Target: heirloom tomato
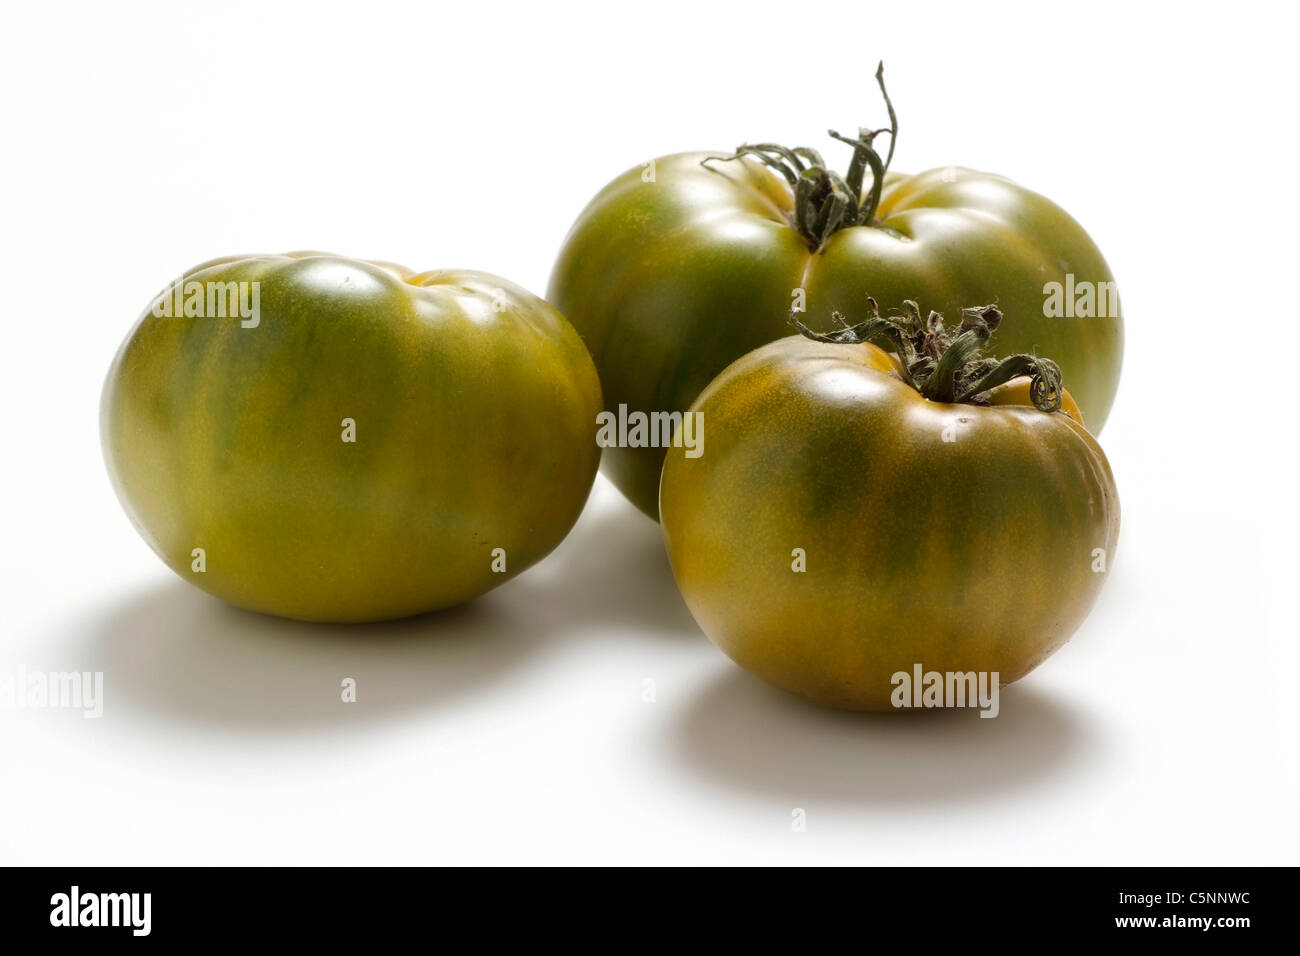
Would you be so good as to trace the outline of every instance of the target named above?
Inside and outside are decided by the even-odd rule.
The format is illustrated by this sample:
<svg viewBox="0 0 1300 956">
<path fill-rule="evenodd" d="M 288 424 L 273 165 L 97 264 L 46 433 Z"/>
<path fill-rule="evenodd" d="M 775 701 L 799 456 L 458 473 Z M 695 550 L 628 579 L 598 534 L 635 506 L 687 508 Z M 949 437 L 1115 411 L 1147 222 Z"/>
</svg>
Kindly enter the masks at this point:
<svg viewBox="0 0 1300 956">
<path fill-rule="evenodd" d="M 888 131 L 861 130 L 855 139 L 832 134 L 854 148 L 845 177 L 830 171 L 816 150 L 763 144 L 741 146 L 733 155 L 697 152 L 662 157 L 622 174 L 595 196 L 569 231 L 550 279 L 548 298 L 571 320 L 592 353 L 610 411 L 681 413 L 722 369 L 738 357 L 789 332 L 787 316 L 795 309 L 812 328 L 827 329 L 832 311 L 859 310 L 869 295 L 884 303 L 919 299 L 950 316 L 974 302 L 996 302 L 1008 316 L 999 338 L 1005 350 L 1050 355 L 1058 361 L 1094 433 L 1101 432 L 1120 380 L 1122 323 L 1115 280 L 1100 251 L 1080 225 L 1052 201 L 1001 176 L 953 166 L 905 176 L 888 169 L 894 145 L 883 159 L 872 145 L 879 132 L 897 133 L 895 122 Z M 663 446 L 607 448 L 601 467 L 632 502 L 655 517 Z"/>
<path fill-rule="evenodd" d="M 473 271 L 413 272 L 399 266 L 312 253 L 224 258 L 197 266 L 154 300 L 123 344 L 109 373 L 102 400 L 102 438 L 108 468 L 121 501 L 146 542 L 183 578 L 232 603 L 259 612 L 317 621 L 366 621 L 411 615 L 464 602 L 520 572 L 552 550 L 574 524 L 592 485 L 599 458 L 593 425 L 601 404 L 597 376 L 581 340 L 555 308 L 501 278 Z"/>
<path fill-rule="evenodd" d="M 689 411 L 707 422 L 702 453 L 692 458 L 683 447 L 670 447 L 662 476 L 662 525 L 674 575 L 690 609 L 705 633 L 741 666 L 774 685 L 832 707 L 889 710 L 900 673 L 994 674 L 1003 685 L 1026 674 L 1067 640 L 1089 612 L 1108 572 L 1119 534 L 1119 500 L 1109 464 L 1050 362 L 1022 354 L 999 363 L 977 357 L 999 315 L 988 308 L 968 311 L 954 336 L 933 316 L 923 323 L 916 309 L 891 331 L 878 318 L 831 335 L 793 336 L 768 344 L 734 362 L 703 391 Z"/>
</svg>

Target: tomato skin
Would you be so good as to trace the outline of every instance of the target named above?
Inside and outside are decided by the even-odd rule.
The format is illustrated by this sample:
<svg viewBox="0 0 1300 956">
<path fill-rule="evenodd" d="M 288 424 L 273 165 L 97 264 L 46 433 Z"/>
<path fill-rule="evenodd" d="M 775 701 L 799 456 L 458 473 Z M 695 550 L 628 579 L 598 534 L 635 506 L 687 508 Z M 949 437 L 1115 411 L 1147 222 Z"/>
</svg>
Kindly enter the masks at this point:
<svg viewBox="0 0 1300 956">
<path fill-rule="evenodd" d="M 1095 285 L 1115 282 L 1104 258 L 1082 228 L 1053 202 L 1000 176 L 952 167 L 909 176 L 888 173 L 874 225 L 843 228 L 816 253 L 790 224 L 794 197 L 784 180 L 751 159 L 699 164 L 709 153 L 686 153 L 656 159 L 653 181 L 644 181 L 645 167 L 635 167 L 612 182 L 594 198 L 571 229 L 553 271 L 547 296 L 582 334 L 599 371 L 609 410 L 684 411 L 716 374 L 745 353 L 791 332 L 789 317 L 795 289 L 805 290 L 806 324 L 821 331 L 836 327 L 831 312 L 860 315 L 870 295 L 883 304 L 912 299 L 951 317 L 973 303 L 996 302 L 1004 314 L 997 345 L 1003 353 L 1027 352 L 1054 357 L 1094 433 L 1101 432 L 1118 387 L 1123 345 L 1122 317 L 1046 318 L 1046 283 L 1065 282 L 1067 273 Z M 661 448 L 609 448 L 602 468 L 632 502 L 654 518 L 663 456 Z"/>
<path fill-rule="evenodd" d="M 698 458 L 671 447 L 661 479 L 662 524 L 673 572 L 690 609 L 705 633 L 738 664 L 774 685 L 828 706 L 889 711 L 892 674 L 920 664 L 928 671 L 997 671 L 1004 685 L 1025 675 L 1067 640 L 1092 607 L 1109 570 L 1119 533 L 1119 500 L 1108 461 L 1090 433 L 1067 415 L 1016 405 L 978 406 L 930 402 L 903 382 L 889 356 L 872 345 L 825 344 L 793 336 L 770 344 L 738 360 L 709 385 L 690 409 L 703 415 L 706 441 Z M 806 554 L 806 571 L 793 571 L 797 547 Z"/>
<path fill-rule="evenodd" d="M 101 431 L 108 470 L 124 507 L 153 550 L 184 579 L 244 609 L 313 621 L 369 621 L 406 616 L 458 604 L 503 582 L 539 560 L 564 538 L 584 505 L 599 461 L 593 423 L 601 404 L 597 374 L 579 338 L 558 311 L 520 288 L 484 272 L 452 271 L 417 274 L 397 266 L 312 253 L 213 260 L 190 271 L 184 282 L 259 282 L 260 322 L 246 329 L 237 318 L 159 317 L 147 308 L 110 368 L 101 405 Z M 192 571 L 194 548 L 204 549 L 206 571 Z M 505 573 L 492 569 L 495 548 L 505 550 Z M 355 442 L 344 442 L 344 418 L 355 421 Z"/>
</svg>

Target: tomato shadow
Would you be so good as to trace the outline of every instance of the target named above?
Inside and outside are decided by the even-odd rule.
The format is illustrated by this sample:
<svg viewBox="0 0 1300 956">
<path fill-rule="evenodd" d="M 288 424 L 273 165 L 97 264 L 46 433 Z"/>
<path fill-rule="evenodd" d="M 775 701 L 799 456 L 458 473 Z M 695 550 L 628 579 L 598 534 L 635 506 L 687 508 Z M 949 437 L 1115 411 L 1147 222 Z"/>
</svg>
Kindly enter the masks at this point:
<svg viewBox="0 0 1300 956">
<path fill-rule="evenodd" d="M 544 620 L 522 617 L 517 603 L 489 596 L 454 609 L 393 622 L 364 625 L 322 625 L 284 620 L 234 608 L 177 580 L 135 596 L 104 615 L 90 639 L 90 668 L 104 672 L 106 708 L 121 708 L 173 728 L 178 723 L 237 732 L 338 732 L 434 708 L 506 679 L 556 637 Z M 356 702 L 344 703 L 344 680 L 355 680 Z"/>
<path fill-rule="evenodd" d="M 626 631 L 656 639 L 706 641 L 683 601 L 674 579 L 658 523 L 645 516 L 603 480 L 593 503 L 568 539 L 544 562 L 521 577 L 537 588 L 563 595 L 575 629 L 609 638 Z"/>
<path fill-rule="evenodd" d="M 817 800 L 840 804 L 900 806 L 973 802 L 1013 790 L 1045 784 L 1096 758 L 1103 745 L 1097 733 L 1077 710 L 1027 685 L 1002 688 L 999 716 L 987 720 L 972 710 L 877 714 L 827 710 L 771 687 L 733 667 L 704 687 L 669 733 L 669 754 L 692 774 L 724 788 L 801 807 Z"/>
<path fill-rule="evenodd" d="M 564 542 L 542 562 L 487 594 L 456 608 L 397 621 L 374 624 L 325 625 L 291 621 L 237 609 L 176 579 L 136 595 L 96 616 L 82 659 L 86 668 L 104 672 L 106 702 L 165 726 L 194 725 L 233 732 L 330 733 L 426 712 L 523 678 L 528 667 L 545 667 L 562 647 L 579 641 L 624 638 L 619 632 L 702 639 L 675 587 L 657 526 L 606 486 Z M 342 702 L 346 678 L 356 681 L 356 703 Z"/>
</svg>

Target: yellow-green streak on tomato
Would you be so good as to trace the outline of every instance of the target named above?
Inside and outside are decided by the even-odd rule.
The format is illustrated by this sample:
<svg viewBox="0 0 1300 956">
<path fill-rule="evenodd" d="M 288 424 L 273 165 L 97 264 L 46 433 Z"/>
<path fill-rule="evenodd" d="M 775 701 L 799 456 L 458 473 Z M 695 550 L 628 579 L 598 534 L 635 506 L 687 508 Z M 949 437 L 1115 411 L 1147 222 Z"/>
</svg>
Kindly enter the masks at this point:
<svg viewBox="0 0 1300 956">
<path fill-rule="evenodd" d="M 870 218 L 817 232 L 801 224 L 800 184 L 812 181 L 811 210 L 842 180 L 818 166 L 798 171 L 793 164 L 814 162 L 808 156 L 788 158 L 769 145 L 732 159 L 700 163 L 719 153 L 685 153 L 663 157 L 618 176 L 591 201 L 569 232 L 551 276 L 548 297 L 581 333 L 598 368 L 608 409 L 626 404 L 631 412 L 683 411 L 723 367 L 750 350 L 790 333 L 790 309 L 803 307 L 805 323 L 816 329 L 832 329 L 831 312 L 859 310 L 869 295 L 884 303 L 918 298 L 947 315 L 975 302 L 997 302 L 1007 318 L 999 334 L 1000 348 L 1053 356 L 1095 433 L 1099 433 L 1110 411 L 1120 375 L 1123 332 L 1114 278 L 1101 253 L 1080 225 L 1055 203 L 1003 177 L 951 166 L 909 176 L 883 170 L 878 183 L 868 174 L 854 195 Z M 623 493 L 644 512 L 655 517 L 663 448 L 608 448 L 601 466 Z M 870 142 L 855 141 L 855 155 L 864 156 Z M 1047 316 L 1058 300 L 1062 315 Z M 1067 287 L 1077 295 L 1064 302 Z"/>
<path fill-rule="evenodd" d="M 913 670 L 998 672 L 1004 685 L 1026 674 L 1068 639 L 1093 605 L 1113 559 L 1119 528 L 1119 500 L 1108 461 L 1090 433 L 1067 414 L 1014 405 L 981 406 L 928 400 L 903 381 L 896 360 L 872 344 L 830 344 L 796 336 L 771 343 L 735 362 L 706 388 L 690 409 L 703 415 L 707 437 L 702 457 L 688 459 L 681 448 L 670 448 L 661 479 L 662 522 L 672 568 L 687 603 L 704 632 L 741 666 L 774 685 L 826 705 L 853 709 L 890 710 L 893 674 Z M 990 401 L 1012 401 L 1028 393 L 1020 382 L 992 392 Z M 806 570 L 797 571 L 796 549 L 802 549 Z"/>
<path fill-rule="evenodd" d="M 538 561 L 566 535 L 586 500 L 599 461 L 593 422 L 601 404 L 597 375 L 579 337 L 555 309 L 517 286 L 485 273 L 465 271 L 414 272 L 391 264 L 302 253 L 214 260 L 188 272 L 182 292 L 233 282 L 258 291 L 259 318 L 167 315 L 175 287 L 151 304 L 120 350 L 108 375 L 101 407 L 105 458 L 119 497 L 140 533 L 169 566 L 187 580 L 238 606 L 283 616 L 319 621 L 364 621 L 399 617 L 451 606 L 489 590 Z M 201 549 L 205 570 L 195 571 L 194 549 Z"/>
</svg>

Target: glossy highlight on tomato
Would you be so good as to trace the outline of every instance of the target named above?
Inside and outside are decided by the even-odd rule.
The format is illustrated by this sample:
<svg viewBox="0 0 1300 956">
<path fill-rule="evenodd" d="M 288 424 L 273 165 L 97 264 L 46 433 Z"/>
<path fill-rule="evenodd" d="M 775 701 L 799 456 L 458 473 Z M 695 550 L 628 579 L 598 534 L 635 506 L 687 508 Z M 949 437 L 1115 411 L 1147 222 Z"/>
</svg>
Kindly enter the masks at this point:
<svg viewBox="0 0 1300 956">
<path fill-rule="evenodd" d="M 414 272 L 397 265 L 312 253 L 221 258 L 196 267 L 152 301 L 109 369 L 101 406 L 103 448 L 115 489 L 137 529 L 168 566 L 189 582 L 246 609 L 313 621 L 368 621 L 405 616 L 459 604 L 515 576 L 552 550 L 574 524 L 590 491 L 599 459 L 593 423 L 601 404 L 597 375 L 578 335 L 552 306 L 503 279 L 473 270 Z M 226 292 L 257 316 L 220 305 Z"/>
</svg>

